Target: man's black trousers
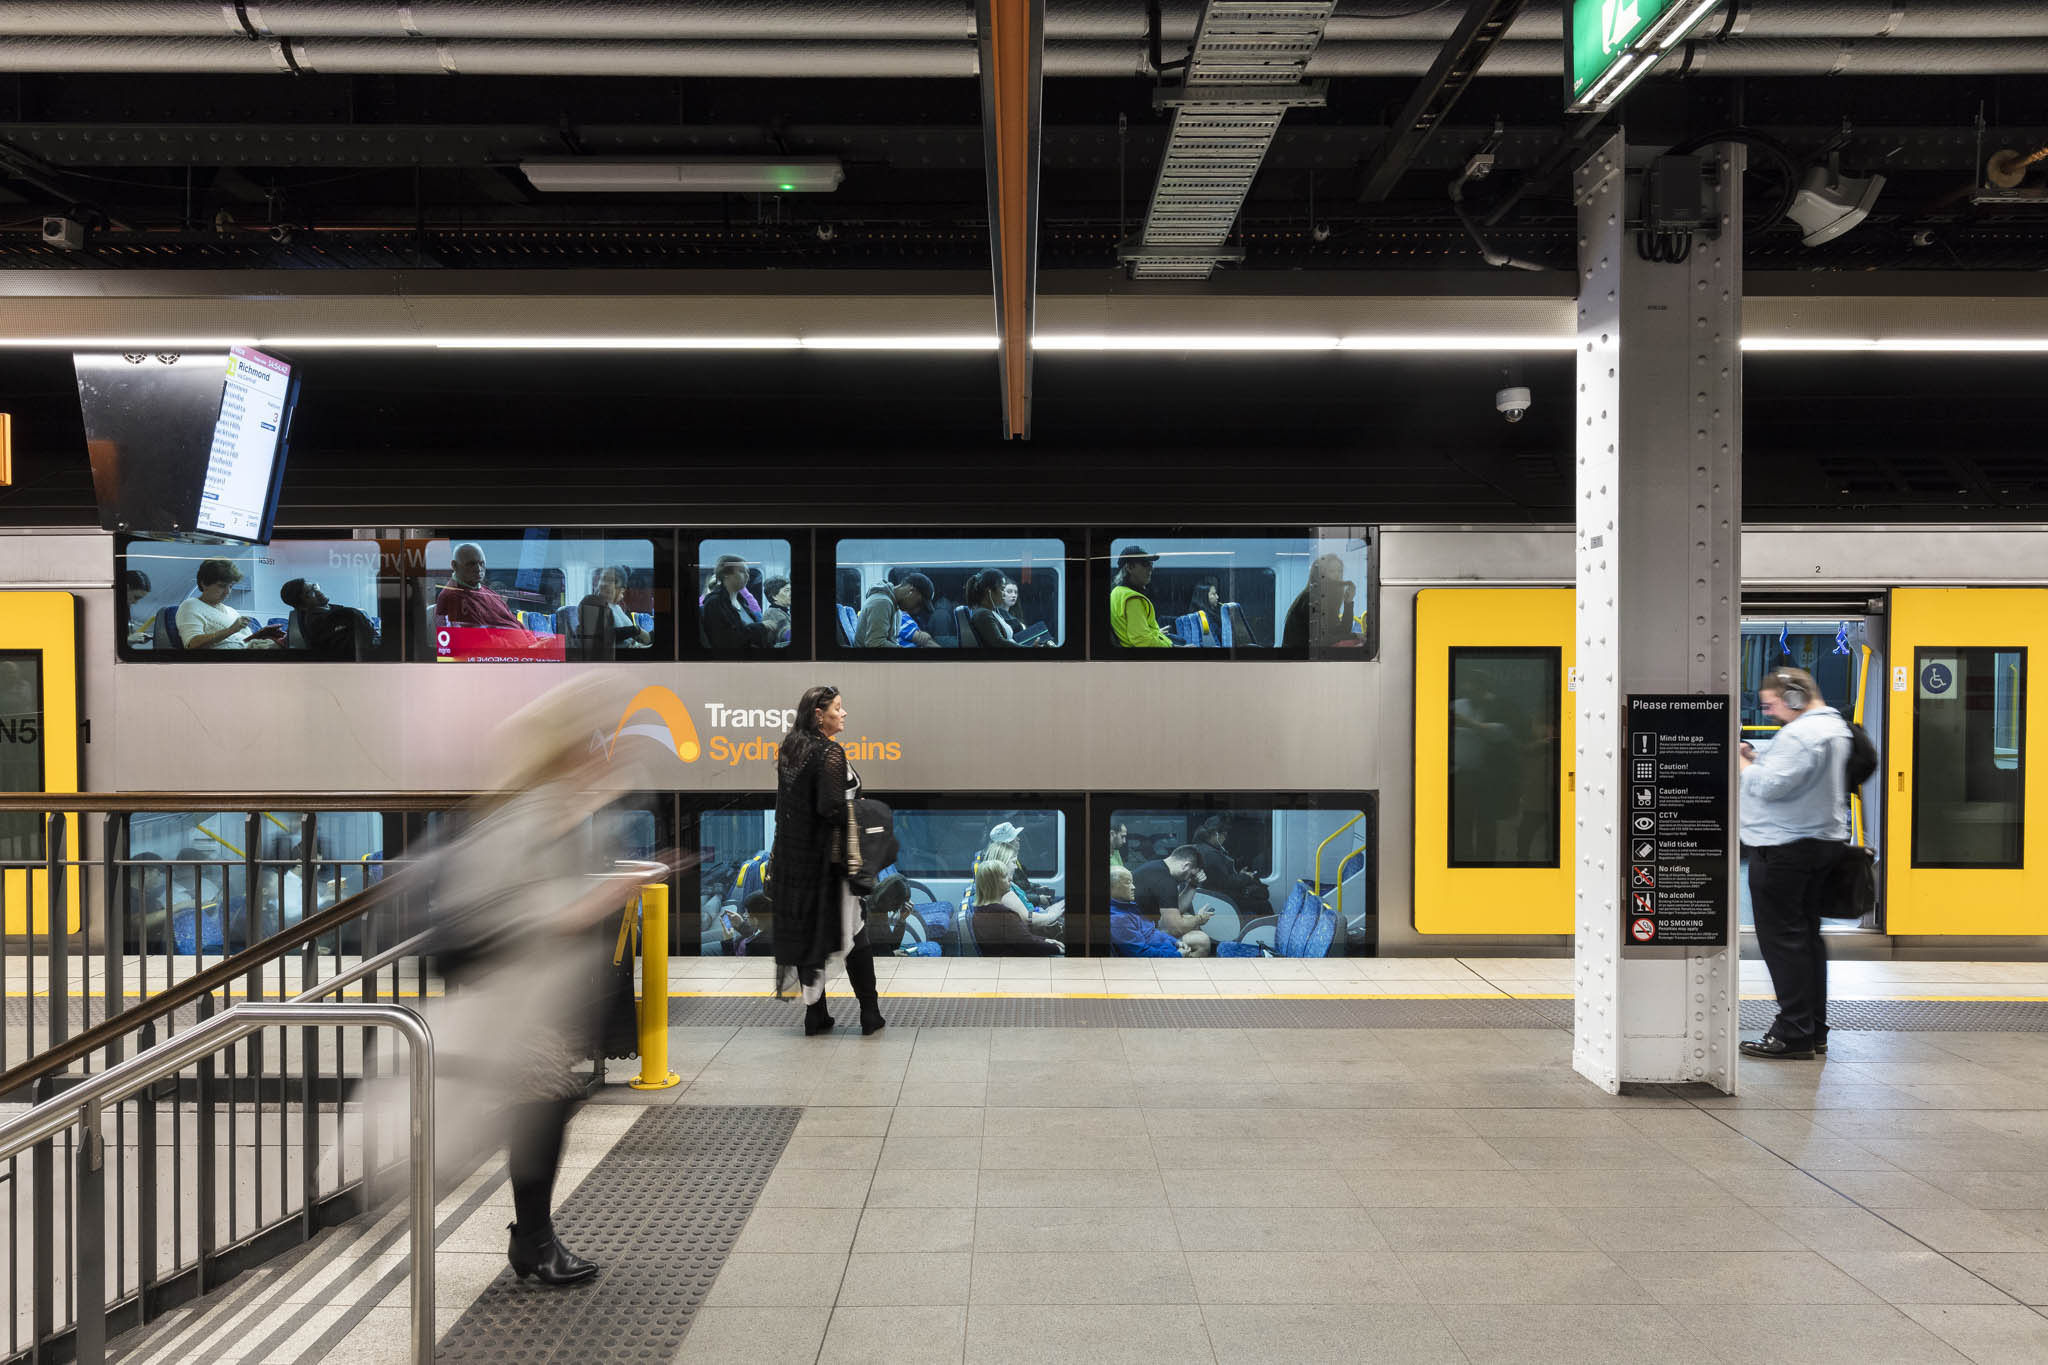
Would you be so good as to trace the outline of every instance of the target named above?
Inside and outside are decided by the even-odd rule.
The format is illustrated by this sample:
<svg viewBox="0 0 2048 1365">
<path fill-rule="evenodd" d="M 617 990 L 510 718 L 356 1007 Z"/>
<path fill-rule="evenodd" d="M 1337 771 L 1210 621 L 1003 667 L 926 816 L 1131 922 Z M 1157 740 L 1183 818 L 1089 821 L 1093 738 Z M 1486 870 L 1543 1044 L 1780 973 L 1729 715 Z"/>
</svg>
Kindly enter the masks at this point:
<svg viewBox="0 0 2048 1365">
<path fill-rule="evenodd" d="M 1778 846 L 1747 846 L 1748 876 L 1758 946 L 1769 972 L 1780 1009 L 1771 1032 L 1789 1044 L 1804 1045 L 1824 1039 L 1827 1025 L 1827 959 L 1821 931 L 1822 894 L 1829 873 L 1840 856 L 1842 845 L 1834 840 L 1802 839 Z"/>
</svg>

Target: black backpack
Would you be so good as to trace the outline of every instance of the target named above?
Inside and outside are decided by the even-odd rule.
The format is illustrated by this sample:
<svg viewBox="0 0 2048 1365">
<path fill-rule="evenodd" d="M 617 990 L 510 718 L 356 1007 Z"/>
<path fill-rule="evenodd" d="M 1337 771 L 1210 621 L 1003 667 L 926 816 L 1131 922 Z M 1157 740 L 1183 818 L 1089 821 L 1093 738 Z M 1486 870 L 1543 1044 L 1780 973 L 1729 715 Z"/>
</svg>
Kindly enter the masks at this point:
<svg viewBox="0 0 2048 1365">
<path fill-rule="evenodd" d="M 1843 762 L 1847 792 L 1854 793 L 1873 776 L 1878 767 L 1878 756 L 1874 744 L 1862 726 L 1854 721 L 1847 721 L 1851 744 Z"/>
<path fill-rule="evenodd" d="M 1823 919 L 1860 921 L 1875 911 L 1877 896 L 1875 854 L 1870 848 L 1845 842 L 1834 864 L 1826 871 L 1820 898 L 1824 906 Z M 1864 729 L 1854 721 L 1847 721 L 1851 743 L 1844 760 L 1845 800 L 1852 797 L 1876 771 L 1878 764 L 1876 748 Z"/>
</svg>

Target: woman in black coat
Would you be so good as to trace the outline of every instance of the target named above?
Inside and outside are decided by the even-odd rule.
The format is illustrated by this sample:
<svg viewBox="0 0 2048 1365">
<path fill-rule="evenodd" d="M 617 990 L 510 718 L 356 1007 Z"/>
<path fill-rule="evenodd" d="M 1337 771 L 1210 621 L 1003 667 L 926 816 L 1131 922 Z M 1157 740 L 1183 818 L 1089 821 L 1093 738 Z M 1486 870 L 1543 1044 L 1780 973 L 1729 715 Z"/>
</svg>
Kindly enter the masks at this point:
<svg viewBox="0 0 2048 1365">
<path fill-rule="evenodd" d="M 806 1004 L 805 1033 L 814 1036 L 834 1027 L 825 998 L 826 982 L 842 965 L 860 1003 L 862 1032 L 871 1035 L 886 1024 L 879 1010 L 873 957 L 859 900 L 847 882 L 847 873 L 860 870 L 849 814 L 861 784 L 835 737 L 845 727 L 846 711 L 838 689 L 820 685 L 804 692 L 794 722 L 779 748 L 775 835 L 771 856 L 777 997 L 799 993 Z"/>
</svg>

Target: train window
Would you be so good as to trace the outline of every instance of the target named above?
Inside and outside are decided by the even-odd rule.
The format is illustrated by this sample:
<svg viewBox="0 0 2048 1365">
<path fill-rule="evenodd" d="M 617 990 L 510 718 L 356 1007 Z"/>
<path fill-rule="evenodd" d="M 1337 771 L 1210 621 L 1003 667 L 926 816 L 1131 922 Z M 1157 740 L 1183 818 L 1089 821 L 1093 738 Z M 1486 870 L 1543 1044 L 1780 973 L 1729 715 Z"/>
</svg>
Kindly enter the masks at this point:
<svg viewBox="0 0 2048 1365">
<path fill-rule="evenodd" d="M 117 611 L 124 659 L 278 659 L 364 661 L 398 657 L 397 579 L 387 573 L 378 542 L 350 538 L 280 537 L 261 547 L 124 537 L 117 548 Z"/>
<path fill-rule="evenodd" d="M 126 913 L 124 935 L 128 951 L 140 954 L 215 954 L 238 951 L 302 920 L 306 904 L 306 817 L 295 812 L 132 814 L 127 823 L 127 857 L 123 865 Z M 388 825 L 384 816 L 374 812 L 321 812 L 312 823 L 311 873 L 314 910 L 323 910 L 367 888 L 383 874 Z M 248 895 L 251 850 L 255 859 L 255 896 Z"/>
<path fill-rule="evenodd" d="M 696 615 L 698 644 L 707 652 L 720 658 L 787 653 L 795 633 L 797 580 L 789 539 L 706 539 L 697 544 L 694 571 L 688 581 Z"/>
<path fill-rule="evenodd" d="M 1377 651 L 1371 609 L 1376 568 L 1371 527 L 1281 528 L 1259 536 L 1241 533 L 1191 534 L 1184 530 L 1117 532 L 1098 545 L 1106 577 L 1098 586 L 1103 608 L 1097 648 L 1105 654 L 1157 650 L 1155 657 L 1281 656 L 1311 658 L 1370 658 Z"/>
<path fill-rule="evenodd" d="M 35 650 L 0 651 L 0 792 L 38 792 L 44 790 L 44 763 L 42 685 L 42 654 Z M 46 856 L 43 847 L 44 817 L 36 812 L 0 812 L 0 862 L 23 862 L 41 860 Z"/>
<path fill-rule="evenodd" d="M 1005 658 L 1071 656 L 1069 626 L 1072 559 L 1064 539 L 1018 532 L 972 537 L 908 536 L 840 539 L 832 552 L 833 614 L 825 635 L 835 652 L 873 650 L 992 652 Z"/>
<path fill-rule="evenodd" d="M 1319 957 L 1370 954 L 1374 940 L 1375 879 L 1369 801 L 1340 798 L 1219 796 L 1177 805 L 1139 804 L 1144 798 L 1111 798 L 1104 832 L 1108 951 L 1117 956 Z"/>
<path fill-rule="evenodd" d="M 1913 863 L 1922 867 L 2019 868 L 2022 864 L 2026 650 L 1990 647 L 1924 647 L 1916 650 L 1914 663 L 1917 691 L 1913 713 Z"/>
<path fill-rule="evenodd" d="M 900 856 L 881 873 L 877 892 L 867 900 L 867 936 L 878 954 L 910 957 L 1057 955 L 1067 950 L 1067 812 L 1064 808 L 996 806 L 968 797 L 927 797 L 891 793 Z M 771 802 L 762 797 L 759 804 L 727 804 L 697 817 L 701 952 L 705 955 L 759 956 L 771 953 L 775 891 L 768 861 L 775 833 Z"/>
<path fill-rule="evenodd" d="M 1454 647 L 1449 650 L 1451 686 L 1449 816 L 1451 867 L 1557 867 L 1560 844 L 1560 697 L 1561 651 L 1556 648 L 1500 648 Z"/>
<path fill-rule="evenodd" d="M 1758 688 L 1765 675 L 1779 668 L 1796 667 L 1813 676 L 1823 695 L 1848 715 L 1861 688 L 1862 652 L 1868 638 L 1861 620 L 1777 620 L 1766 618 L 1745 618 L 1741 627 L 1741 665 L 1743 684 L 1741 724 L 1744 738 L 1756 743 L 1769 738 L 1781 727 L 1762 712 Z"/>
<path fill-rule="evenodd" d="M 622 661 L 673 657 L 669 538 L 642 534 L 568 532 L 531 528 L 521 532 L 449 536 L 424 542 L 416 567 L 422 631 L 414 656 L 444 661 L 499 662 Z"/>
</svg>

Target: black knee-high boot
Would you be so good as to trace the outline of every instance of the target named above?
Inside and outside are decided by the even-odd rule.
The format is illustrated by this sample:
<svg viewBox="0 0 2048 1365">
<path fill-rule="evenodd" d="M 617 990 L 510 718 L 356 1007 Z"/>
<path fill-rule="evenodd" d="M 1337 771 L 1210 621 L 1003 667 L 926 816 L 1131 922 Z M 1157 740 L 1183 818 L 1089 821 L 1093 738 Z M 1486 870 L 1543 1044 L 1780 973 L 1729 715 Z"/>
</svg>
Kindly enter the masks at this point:
<svg viewBox="0 0 2048 1365">
<path fill-rule="evenodd" d="M 548 1285 L 574 1284 L 596 1276 L 598 1267 L 569 1251 L 556 1235 L 552 1221 L 552 1192 L 572 1101 L 543 1101 L 514 1106 L 509 1112 L 508 1169 L 517 1220 L 512 1226 L 508 1257 L 515 1274 L 522 1280 L 531 1275 Z"/>
<path fill-rule="evenodd" d="M 873 1034 L 885 1026 L 886 1021 L 880 1013 L 872 946 L 863 944 L 851 950 L 846 959 L 846 974 L 859 1003 L 863 1035 Z"/>
</svg>

